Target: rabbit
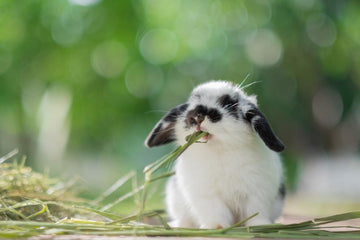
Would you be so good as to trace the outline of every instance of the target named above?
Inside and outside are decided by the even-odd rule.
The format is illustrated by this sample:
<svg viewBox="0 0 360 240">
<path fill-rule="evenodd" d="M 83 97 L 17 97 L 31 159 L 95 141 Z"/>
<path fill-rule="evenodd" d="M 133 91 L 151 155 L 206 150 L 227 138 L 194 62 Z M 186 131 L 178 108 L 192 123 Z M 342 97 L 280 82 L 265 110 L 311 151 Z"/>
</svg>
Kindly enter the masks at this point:
<svg viewBox="0 0 360 240">
<path fill-rule="evenodd" d="M 144 142 L 147 147 L 152 147 L 174 142 L 180 145 L 184 144 L 186 136 L 196 131 L 203 131 L 209 133 L 205 143 L 196 143 L 192 145 L 176 160 L 174 168 L 176 174 L 171 176 L 166 186 L 166 203 L 167 211 L 171 219 L 170 226 L 174 227 L 214 229 L 228 227 L 256 213 L 260 213 L 245 223 L 246 226 L 260 225 L 273 223 L 282 213 L 285 191 L 282 165 L 278 152 L 284 151 L 284 145 L 274 134 L 264 114 L 258 109 L 256 95 L 247 96 L 240 87 L 230 82 L 218 80 L 204 83 L 194 88 L 187 102 L 172 109 L 157 123 Z"/>
</svg>

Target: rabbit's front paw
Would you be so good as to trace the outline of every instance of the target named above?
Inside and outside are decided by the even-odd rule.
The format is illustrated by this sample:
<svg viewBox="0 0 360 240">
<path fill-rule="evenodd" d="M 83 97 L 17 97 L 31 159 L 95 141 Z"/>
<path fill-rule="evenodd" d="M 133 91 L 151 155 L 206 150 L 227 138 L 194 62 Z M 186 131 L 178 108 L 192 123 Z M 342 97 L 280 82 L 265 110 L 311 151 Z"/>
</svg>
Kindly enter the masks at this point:
<svg viewBox="0 0 360 240">
<path fill-rule="evenodd" d="M 197 216 L 200 228 L 205 229 L 216 229 L 230 227 L 233 223 L 233 215 L 225 204 L 220 200 L 215 198 L 211 199 L 207 198 L 208 199 L 197 199 L 195 209 L 194 207 L 195 212 L 195 216 Z"/>
</svg>

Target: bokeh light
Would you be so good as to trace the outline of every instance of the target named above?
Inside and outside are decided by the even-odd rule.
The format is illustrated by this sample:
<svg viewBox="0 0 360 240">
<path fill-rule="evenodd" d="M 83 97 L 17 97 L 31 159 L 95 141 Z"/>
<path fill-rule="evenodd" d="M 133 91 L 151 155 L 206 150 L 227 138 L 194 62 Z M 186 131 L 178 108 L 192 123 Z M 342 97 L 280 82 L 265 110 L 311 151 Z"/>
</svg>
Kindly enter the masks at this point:
<svg viewBox="0 0 360 240">
<path fill-rule="evenodd" d="M 312 8 L 316 0 L 295 0 L 291 1 L 297 6 L 295 7 L 301 8 L 299 9 L 307 10 Z"/>
<path fill-rule="evenodd" d="M 69 0 L 70 3 L 71 1 L 71 3 L 83 6 L 86 6 L 93 5 L 101 1 L 102 0 Z"/>
<path fill-rule="evenodd" d="M 71 104 L 71 93 L 66 89 L 59 87 L 53 87 L 45 91 L 41 101 L 38 113 L 38 123 L 39 127 L 38 146 L 37 152 L 39 160 L 50 161 L 52 166 L 60 167 L 62 158 L 65 151 L 69 133 L 69 122 L 68 115 Z M 45 164 L 40 162 L 37 164 Z"/>
<path fill-rule="evenodd" d="M 310 16 L 306 23 L 306 28 L 308 36 L 315 44 L 321 47 L 328 47 L 332 45 L 335 41 L 337 36 L 336 26 L 330 18 L 324 14 L 315 14 Z"/>
<path fill-rule="evenodd" d="M 249 35 L 246 44 L 246 52 L 250 60 L 257 65 L 261 67 L 268 67 L 273 65 L 277 63 L 280 59 L 282 55 L 283 49 L 282 44 L 280 40 L 272 30 L 266 29 L 261 29 Z"/>
<path fill-rule="evenodd" d="M 342 116 L 343 110 L 343 103 L 341 97 L 337 91 L 328 87 L 327 88 L 323 88 L 318 91 L 315 95 L 313 99 L 312 106 L 315 119 L 322 127 L 327 128 L 332 128 L 336 126 L 339 122 Z"/>
<path fill-rule="evenodd" d="M 215 12 L 215 17 L 219 23 L 220 23 L 223 28 L 229 31 L 236 31 L 244 27 L 248 21 L 248 13 L 247 9 L 245 5 L 242 1 L 233 2 L 221 1 L 215 1 L 212 5 L 212 11 Z M 235 2 L 235 6 L 233 5 Z"/>
<path fill-rule="evenodd" d="M 158 92 L 162 88 L 164 79 L 163 73 L 161 68 L 142 62 L 138 62 L 132 64 L 128 69 L 125 78 L 126 86 L 129 92 L 133 95 L 137 97 L 142 98 L 148 97 Z"/>
<path fill-rule="evenodd" d="M 176 35 L 172 32 L 165 29 L 157 29 L 148 32 L 144 35 L 140 42 L 140 51 L 145 60 L 152 64 L 159 65 L 167 63 L 173 60 L 176 56 L 178 48 L 178 41 Z"/>
<path fill-rule="evenodd" d="M 61 45 L 67 46 L 75 43 L 81 39 L 84 29 L 84 25 L 83 20 L 80 14 L 68 7 L 63 10 L 61 15 L 54 21 L 51 28 L 52 36 L 55 42 Z"/>
<path fill-rule="evenodd" d="M 210 23 L 207 18 L 202 18 L 193 14 L 187 13 L 189 14 L 185 17 L 182 16 L 178 18 L 175 24 L 175 29 L 184 45 L 194 54 L 196 54 L 201 57 L 207 50 L 207 45 L 208 41 L 212 38 L 213 30 Z"/>
<path fill-rule="evenodd" d="M 141 16 L 145 18 L 146 25 L 147 24 L 152 27 L 155 27 L 159 25 L 166 25 L 171 24 L 174 19 L 181 13 L 181 5 L 182 1 L 180 0 L 174 0 L 170 1 L 166 0 L 141 0 L 143 1 L 139 1 L 143 6 L 144 12 L 145 13 Z"/>
<path fill-rule="evenodd" d="M 126 65 L 128 61 L 128 53 L 125 47 L 122 43 L 115 41 L 107 41 L 98 45 L 93 51 L 91 57 L 91 61 L 93 69 L 100 75 L 106 78 L 112 78 L 117 77 L 123 72 Z"/>
</svg>

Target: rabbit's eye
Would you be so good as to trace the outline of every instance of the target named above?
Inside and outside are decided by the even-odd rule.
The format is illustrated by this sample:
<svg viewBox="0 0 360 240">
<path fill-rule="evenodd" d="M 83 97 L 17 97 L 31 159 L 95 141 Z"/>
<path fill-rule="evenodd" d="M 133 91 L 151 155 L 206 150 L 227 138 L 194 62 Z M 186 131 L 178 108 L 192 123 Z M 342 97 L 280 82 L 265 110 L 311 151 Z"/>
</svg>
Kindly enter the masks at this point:
<svg viewBox="0 0 360 240">
<path fill-rule="evenodd" d="M 220 121 L 222 119 L 222 115 L 220 113 L 217 109 L 211 108 L 211 110 L 210 108 L 208 112 L 208 116 L 210 120 L 210 121 L 214 123 Z"/>
<path fill-rule="evenodd" d="M 235 106 L 233 105 L 237 103 L 229 103 L 225 105 L 224 108 L 227 109 L 231 108 L 233 106 Z"/>
</svg>

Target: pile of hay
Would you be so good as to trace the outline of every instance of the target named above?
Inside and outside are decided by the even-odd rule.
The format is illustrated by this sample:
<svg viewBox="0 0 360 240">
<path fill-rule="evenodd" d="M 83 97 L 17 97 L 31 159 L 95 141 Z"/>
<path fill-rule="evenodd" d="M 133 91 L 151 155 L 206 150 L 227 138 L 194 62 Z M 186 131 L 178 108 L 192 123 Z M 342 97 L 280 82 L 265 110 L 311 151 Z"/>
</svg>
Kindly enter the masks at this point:
<svg viewBox="0 0 360 240">
<path fill-rule="evenodd" d="M 0 159 L 0 221 L 17 220 L 30 221 L 39 221 L 56 222 L 63 218 L 75 216 L 80 211 L 73 207 L 75 203 L 79 204 L 82 200 L 76 197 L 76 192 L 72 190 L 75 179 L 67 182 L 63 182 L 58 179 L 51 178 L 46 174 L 41 174 L 33 171 L 31 167 L 25 166 L 25 157 L 20 163 L 16 160 L 8 160 L 17 153 L 14 151 Z"/>
</svg>

